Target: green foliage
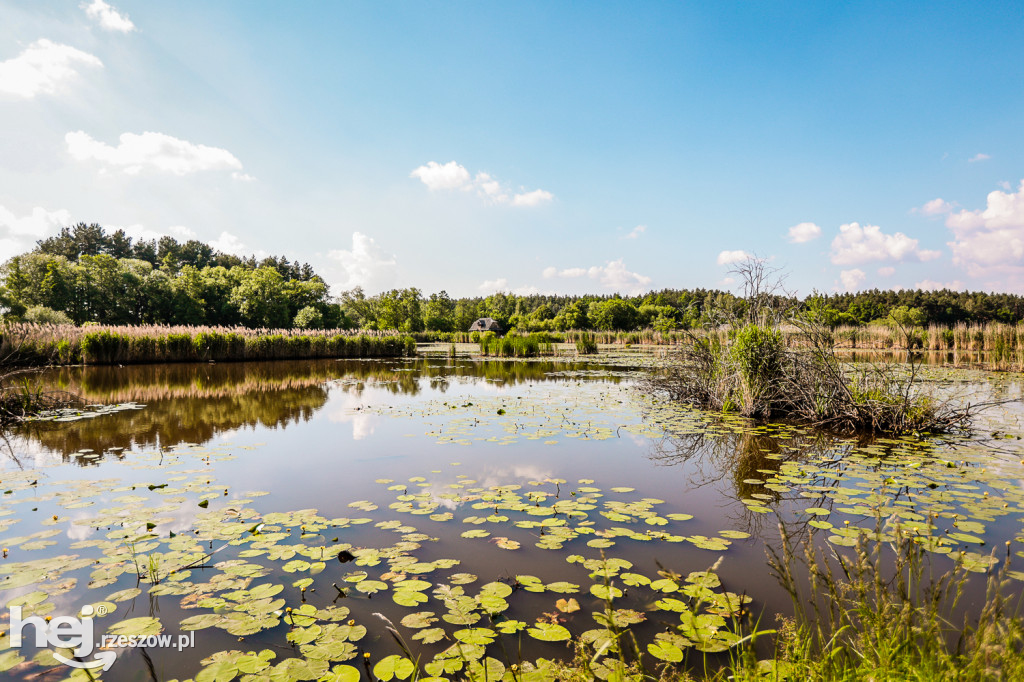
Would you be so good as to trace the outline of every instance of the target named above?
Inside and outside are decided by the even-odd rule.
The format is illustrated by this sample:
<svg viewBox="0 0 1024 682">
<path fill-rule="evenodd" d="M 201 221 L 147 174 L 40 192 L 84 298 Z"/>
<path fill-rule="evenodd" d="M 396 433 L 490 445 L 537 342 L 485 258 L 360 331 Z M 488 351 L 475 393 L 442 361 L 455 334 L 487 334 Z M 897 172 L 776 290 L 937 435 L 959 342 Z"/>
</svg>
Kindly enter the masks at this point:
<svg viewBox="0 0 1024 682">
<path fill-rule="evenodd" d="M 598 344 L 593 335 L 586 334 L 581 336 L 576 341 L 575 345 L 578 353 L 583 355 L 592 354 L 596 354 L 598 351 Z"/>
<path fill-rule="evenodd" d="M 741 382 L 741 398 L 746 414 L 771 414 L 780 385 L 784 378 L 784 348 L 782 334 L 778 329 L 770 329 L 754 324 L 750 324 L 738 330 L 729 351 L 732 361 L 738 370 Z"/>
<path fill-rule="evenodd" d="M 552 352 L 552 346 L 550 338 L 545 334 L 530 334 L 526 336 L 510 333 L 499 338 L 492 332 L 486 332 L 481 336 L 480 347 L 481 355 L 491 355 L 499 357 L 533 357 L 539 354 Z"/>
<path fill-rule="evenodd" d="M 109 324 L 167 323 L 196 325 L 207 324 L 288 327 L 300 309 L 311 306 L 325 315 L 325 325 L 341 326 L 340 308 L 328 319 L 327 286 L 308 266 L 288 262 L 286 258 L 244 259 L 216 252 L 209 246 L 193 240 L 181 245 L 168 236 L 157 242 L 139 242 L 135 244 L 120 231 L 109 236 L 99 225 L 81 225 L 64 229 L 59 236 L 39 242 L 35 251 L 15 257 L 3 265 L 2 276 L 8 300 L 6 307 L 13 318 L 29 307 L 41 306 L 64 313 L 75 323 L 95 322 Z"/>
<path fill-rule="evenodd" d="M 587 296 L 517 295 L 501 292 L 485 297 L 453 299 L 444 291 L 426 296 L 417 288 L 396 289 L 369 297 L 359 288 L 339 294 L 338 303 L 331 303 L 326 283 L 306 264 L 291 262 L 286 257 L 244 258 L 219 252 L 195 239 L 181 244 L 169 237 L 134 242 L 119 230 L 109 234 L 99 225 L 82 223 L 64 228 L 58 236 L 38 242 L 34 251 L 11 258 L 1 269 L 0 307 L 15 320 L 29 307 L 42 306 L 67 314 L 75 323 L 136 324 L 243 325 L 268 328 L 289 327 L 303 308 L 314 307 L 323 317 L 323 327 L 451 333 L 466 331 L 478 317 L 493 317 L 504 329 L 512 325 L 524 331 L 592 330 L 627 333 L 649 328 L 662 335 L 744 317 L 751 304 L 729 292 L 703 289 L 658 291 L 636 296 Z M 873 290 L 846 294 L 812 294 L 800 306 L 820 324 L 828 328 L 898 320 L 904 327 L 918 329 L 927 324 L 1010 323 L 1024 322 L 1024 296 L 978 292 Z M 916 346 L 917 336 L 904 339 Z M 786 306 L 800 303 L 788 298 Z"/>
<path fill-rule="evenodd" d="M 62 311 L 54 310 L 44 306 L 39 305 L 28 308 L 22 316 L 22 319 L 26 322 L 41 324 L 66 325 L 72 325 L 74 324 L 70 317 Z"/>
<path fill-rule="evenodd" d="M 324 321 L 323 314 L 317 309 L 311 306 L 306 306 L 299 311 L 296 315 L 293 322 L 293 327 L 300 329 L 321 329 L 324 325 Z"/>
</svg>

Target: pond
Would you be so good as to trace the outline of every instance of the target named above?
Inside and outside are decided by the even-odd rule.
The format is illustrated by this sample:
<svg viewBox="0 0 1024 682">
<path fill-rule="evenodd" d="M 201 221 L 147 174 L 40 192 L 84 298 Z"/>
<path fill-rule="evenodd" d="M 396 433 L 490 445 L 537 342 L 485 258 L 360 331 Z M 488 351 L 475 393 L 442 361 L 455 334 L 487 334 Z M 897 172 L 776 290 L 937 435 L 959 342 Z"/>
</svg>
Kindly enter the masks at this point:
<svg viewBox="0 0 1024 682">
<path fill-rule="evenodd" d="M 338 679 L 405 679 L 417 658 L 420 675 L 493 680 L 530 661 L 571 657 L 579 641 L 609 654 L 614 633 L 629 628 L 652 667 L 696 651 L 716 655 L 740 638 L 730 625 L 743 611 L 769 625 L 794 607 L 767 564 L 766 547 L 779 547 L 780 523 L 791 538 L 846 552 L 863 534 L 889 541 L 896 527 L 916 537 L 942 571 L 959 562 L 980 576 L 1021 547 L 1024 469 L 1020 402 L 1005 403 L 981 416 L 975 436 L 859 440 L 825 436 L 787 425 L 762 425 L 667 405 L 635 387 L 645 353 L 631 352 L 592 360 L 501 361 L 431 355 L 414 359 L 65 368 L 46 371 L 41 380 L 99 405 L 122 407 L 27 425 L 7 437 L 0 472 L 0 593 L 8 607 L 21 606 L 21 618 L 93 615 L 94 635 L 171 635 L 169 641 L 91 650 L 33 646 L 31 625 L 20 648 L 0 638 L 0 669 L 13 678 L 62 679 L 73 671 L 55 655 L 82 665 L 117 657 L 102 679 L 229 679 L 250 674 L 281 680 L 316 679 L 334 669 Z M 924 375 L 937 389 L 971 402 L 1020 398 L 1020 376 L 928 366 Z M 972 582 L 959 608 L 968 614 L 983 598 L 984 581 Z M 595 674 L 610 672 L 595 655 Z"/>
</svg>

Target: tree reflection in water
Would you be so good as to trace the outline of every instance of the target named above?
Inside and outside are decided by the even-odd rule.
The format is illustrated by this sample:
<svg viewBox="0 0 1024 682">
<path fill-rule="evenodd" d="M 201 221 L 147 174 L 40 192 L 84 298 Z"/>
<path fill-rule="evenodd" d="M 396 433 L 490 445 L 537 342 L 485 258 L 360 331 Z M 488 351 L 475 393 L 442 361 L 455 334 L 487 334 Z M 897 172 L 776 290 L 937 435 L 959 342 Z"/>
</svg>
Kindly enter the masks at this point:
<svg viewBox="0 0 1024 682">
<path fill-rule="evenodd" d="M 419 395 L 423 390 L 445 392 L 452 383 L 488 382 L 514 384 L 561 380 L 568 375 L 602 369 L 594 365 L 547 361 L 528 362 L 455 360 L 436 358 L 413 359 L 173 364 L 122 367 L 100 366 L 54 368 L 41 374 L 42 385 L 70 391 L 90 404 L 141 403 L 147 407 L 70 423 L 31 423 L 19 429 L 19 436 L 85 465 L 95 460 L 76 456 L 81 449 L 92 449 L 116 457 L 118 449 L 169 447 L 184 443 L 205 443 L 222 433 L 248 427 L 283 428 L 309 420 L 328 403 L 331 390 L 344 390 L 359 397 L 369 387 L 398 395 Z M 602 375 L 600 381 L 620 382 L 618 375 Z"/>
</svg>

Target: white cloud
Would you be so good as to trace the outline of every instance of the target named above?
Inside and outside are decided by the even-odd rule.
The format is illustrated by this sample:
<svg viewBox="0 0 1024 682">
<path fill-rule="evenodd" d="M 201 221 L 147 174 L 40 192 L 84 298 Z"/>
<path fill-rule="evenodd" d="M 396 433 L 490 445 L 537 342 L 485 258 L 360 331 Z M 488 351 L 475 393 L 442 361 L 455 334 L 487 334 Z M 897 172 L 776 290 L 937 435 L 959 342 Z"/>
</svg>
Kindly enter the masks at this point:
<svg viewBox="0 0 1024 682">
<path fill-rule="evenodd" d="M 345 271 L 346 280 L 336 283 L 343 291 L 357 286 L 361 286 L 369 293 L 379 292 L 393 286 L 397 273 L 397 260 L 395 256 L 387 254 L 372 238 L 360 232 L 353 232 L 351 250 L 332 250 L 327 254 L 331 258 L 339 262 Z"/>
<path fill-rule="evenodd" d="M 113 147 L 94 139 L 83 131 L 66 133 L 65 139 L 69 154 L 78 161 L 94 160 L 108 167 L 119 168 L 128 174 L 136 174 L 146 169 L 169 172 L 179 176 L 202 171 L 241 169 L 242 163 L 227 150 L 193 143 L 160 133 L 146 132 L 140 134 L 126 133 L 120 134 L 118 147 Z"/>
<path fill-rule="evenodd" d="M 465 167 L 453 160 L 443 164 L 432 161 L 415 169 L 410 173 L 410 177 L 419 179 L 430 191 L 447 190 L 476 191 L 478 196 L 494 204 L 509 204 L 514 206 L 533 207 L 550 201 L 554 198 L 552 193 L 542 189 L 517 192 L 510 190 L 488 173 L 481 171 L 473 177 Z"/>
<path fill-rule="evenodd" d="M 195 231 L 185 226 L 179 225 L 173 225 L 168 228 L 169 234 L 179 240 L 187 241 L 191 239 L 196 239 L 198 235 Z"/>
<path fill-rule="evenodd" d="M 979 153 L 968 159 L 968 163 L 974 163 L 988 160 L 992 157 L 990 155 L 983 153 Z"/>
<path fill-rule="evenodd" d="M 852 269 L 850 270 L 842 270 L 840 273 L 840 280 L 844 288 L 848 291 L 855 291 L 865 279 L 866 275 L 861 269 Z"/>
<path fill-rule="evenodd" d="M 652 281 L 650 277 L 629 271 L 625 267 L 622 258 L 613 261 L 609 261 L 603 266 L 593 266 L 588 269 L 588 276 L 599 281 L 602 286 L 615 291 L 622 291 L 632 294 L 640 293 Z"/>
<path fill-rule="evenodd" d="M 244 256 L 248 255 L 246 246 L 239 237 L 226 231 L 222 231 L 217 239 L 209 242 L 209 245 L 218 251 L 239 256 Z"/>
<path fill-rule="evenodd" d="M 627 239 L 636 239 L 646 231 L 647 227 L 644 225 L 638 225 L 622 238 Z"/>
<path fill-rule="evenodd" d="M 922 261 L 933 260 L 941 255 L 940 251 L 918 249 L 919 241 L 899 232 L 889 236 L 882 232 L 880 227 L 872 225 L 860 225 L 855 222 L 840 226 L 840 234 L 836 236 L 831 245 L 831 263 L 838 265 L 852 265 L 877 260 L 890 260 L 901 261 L 908 257 L 913 257 Z"/>
<path fill-rule="evenodd" d="M 955 205 L 940 198 L 937 198 L 927 202 L 920 207 L 912 209 L 912 213 L 919 213 L 928 216 L 943 215 L 951 212 L 955 207 Z"/>
<path fill-rule="evenodd" d="M 512 199 L 513 206 L 524 206 L 531 207 L 553 200 L 553 194 L 545 190 L 539 189 L 521 193 L 515 194 Z"/>
<path fill-rule="evenodd" d="M 78 75 L 77 66 L 102 67 L 102 63 L 97 57 L 72 47 L 56 43 L 46 39 L 42 39 L 33 43 L 16 57 L 0 62 L 0 93 L 22 98 L 30 99 L 39 94 L 55 94 L 66 84 Z"/>
<path fill-rule="evenodd" d="M 466 187 L 470 182 L 470 175 L 464 167 L 454 161 L 442 165 L 432 161 L 413 170 L 409 177 L 419 178 L 431 191 L 446 189 L 458 189 Z"/>
<path fill-rule="evenodd" d="M 888 277 L 893 275 L 896 271 L 894 267 L 888 266 L 878 268 L 877 272 L 880 276 L 884 277 Z"/>
<path fill-rule="evenodd" d="M 964 283 L 959 280 L 955 280 L 945 283 L 933 280 L 928 279 L 915 283 L 914 288 L 928 291 L 932 291 L 946 289 L 957 291 L 963 290 L 965 287 Z"/>
<path fill-rule="evenodd" d="M 498 278 L 494 280 L 486 280 L 479 285 L 478 289 L 480 292 L 489 294 L 499 292 L 506 292 L 509 290 L 507 278 Z"/>
<path fill-rule="evenodd" d="M 170 236 L 181 242 L 197 238 L 196 232 L 189 228 L 181 225 L 171 226 L 165 231 L 161 232 L 150 229 L 141 224 L 121 225 L 107 224 L 103 225 L 109 234 L 117 230 L 123 230 L 127 236 L 136 241 L 147 241 L 158 240 L 164 236 Z"/>
<path fill-rule="evenodd" d="M 31 250 L 37 240 L 44 239 L 57 234 L 61 228 L 72 224 L 71 215 L 67 210 L 48 211 L 37 206 L 27 215 L 19 217 L 5 207 L 0 205 L 0 263 L 14 256 Z"/>
<path fill-rule="evenodd" d="M 1024 277 L 1024 180 L 1016 193 L 994 191 L 988 194 L 986 209 L 972 211 L 962 210 L 947 217 L 946 224 L 953 233 L 954 240 L 947 243 L 953 252 L 953 264 L 964 268 L 970 276 L 1009 275 L 1017 281 Z"/>
<path fill-rule="evenodd" d="M 733 250 L 731 251 L 723 251 L 719 253 L 716 261 L 718 265 L 728 265 L 743 262 L 752 256 L 743 250 Z"/>
<path fill-rule="evenodd" d="M 106 30 L 115 31 L 126 33 L 135 30 L 133 22 L 126 16 L 121 14 L 110 5 L 102 0 L 94 0 L 88 4 L 84 2 L 79 6 L 85 10 L 87 16 L 92 19 L 99 22 L 99 25 Z"/>
<path fill-rule="evenodd" d="M 621 258 L 598 266 L 592 266 L 588 268 L 577 267 L 560 270 L 550 267 L 544 269 L 543 274 L 545 278 L 577 279 L 585 277 L 595 281 L 605 288 L 611 291 L 633 294 L 641 293 L 652 282 L 651 278 L 628 270 Z"/>
<path fill-rule="evenodd" d="M 804 222 L 788 228 L 788 240 L 792 243 L 805 243 L 818 238 L 822 233 L 821 227 L 811 222 Z"/>
<path fill-rule="evenodd" d="M 361 396 L 354 393 L 344 392 L 340 399 L 336 399 L 332 391 L 332 409 L 327 415 L 328 420 L 334 423 L 350 423 L 352 427 L 352 439 L 358 441 L 373 435 L 380 418 L 366 409 Z M 333 407 L 336 402 L 338 407 Z"/>
</svg>

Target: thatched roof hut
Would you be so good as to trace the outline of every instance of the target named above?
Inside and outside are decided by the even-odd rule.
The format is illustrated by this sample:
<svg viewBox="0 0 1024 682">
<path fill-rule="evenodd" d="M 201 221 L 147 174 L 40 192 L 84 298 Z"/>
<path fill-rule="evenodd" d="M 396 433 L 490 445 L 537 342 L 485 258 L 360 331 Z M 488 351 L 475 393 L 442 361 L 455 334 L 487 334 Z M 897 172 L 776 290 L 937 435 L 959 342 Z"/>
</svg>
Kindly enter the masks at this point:
<svg viewBox="0 0 1024 682">
<path fill-rule="evenodd" d="M 492 318 L 486 317 L 484 318 L 480 318 L 473 322 L 469 328 L 469 332 L 482 332 L 491 331 L 499 334 L 502 330 L 500 324 Z"/>
</svg>

